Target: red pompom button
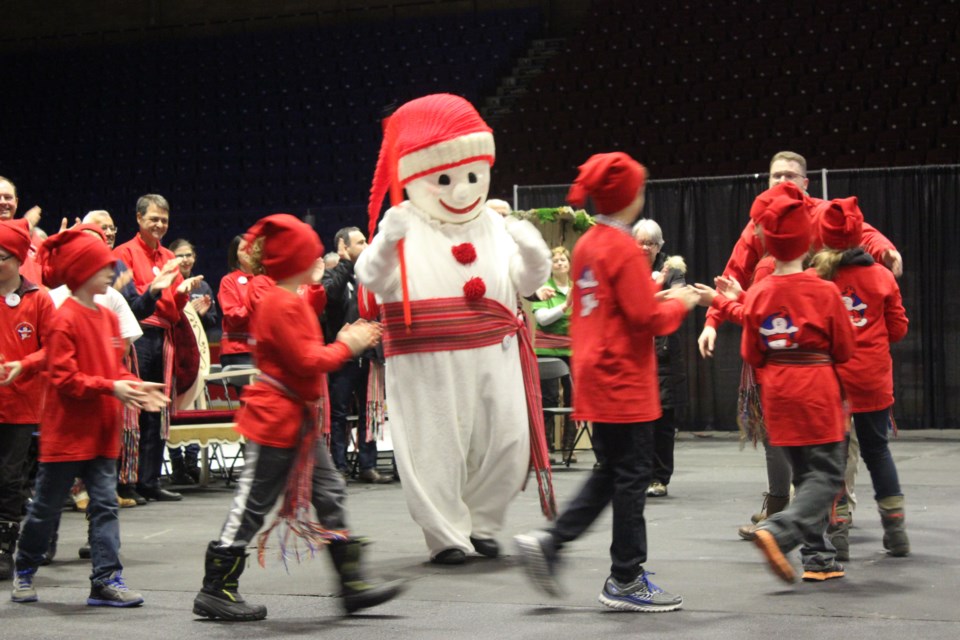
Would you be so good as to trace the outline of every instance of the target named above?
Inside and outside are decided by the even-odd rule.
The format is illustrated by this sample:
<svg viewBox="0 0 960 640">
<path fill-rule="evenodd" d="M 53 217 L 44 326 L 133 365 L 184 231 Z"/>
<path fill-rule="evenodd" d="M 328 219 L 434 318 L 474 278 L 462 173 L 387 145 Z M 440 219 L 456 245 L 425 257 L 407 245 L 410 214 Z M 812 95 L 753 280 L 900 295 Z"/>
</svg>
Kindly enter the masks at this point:
<svg viewBox="0 0 960 640">
<path fill-rule="evenodd" d="M 464 285 L 463 289 L 465 297 L 469 300 L 473 300 L 481 298 L 485 295 L 486 287 L 482 279 L 478 277 L 474 277 L 467 281 Z"/>
<path fill-rule="evenodd" d="M 458 262 L 465 265 L 469 265 L 475 261 L 478 256 L 474 247 L 471 243 L 463 243 L 452 247 L 452 251 L 453 255 Z"/>
</svg>

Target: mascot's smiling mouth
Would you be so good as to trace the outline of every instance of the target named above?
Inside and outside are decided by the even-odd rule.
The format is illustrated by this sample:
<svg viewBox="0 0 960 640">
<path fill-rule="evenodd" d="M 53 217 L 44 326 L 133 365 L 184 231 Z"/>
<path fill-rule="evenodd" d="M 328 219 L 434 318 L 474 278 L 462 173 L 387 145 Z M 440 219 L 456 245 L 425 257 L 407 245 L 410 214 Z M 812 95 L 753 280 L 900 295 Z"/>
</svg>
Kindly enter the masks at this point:
<svg viewBox="0 0 960 640">
<path fill-rule="evenodd" d="M 446 204 L 443 200 L 439 200 L 440 204 L 446 209 L 452 213 L 457 214 L 464 214 L 474 209 L 480 202 L 481 198 L 477 198 L 473 203 L 464 208 L 460 209 L 452 207 Z"/>
</svg>

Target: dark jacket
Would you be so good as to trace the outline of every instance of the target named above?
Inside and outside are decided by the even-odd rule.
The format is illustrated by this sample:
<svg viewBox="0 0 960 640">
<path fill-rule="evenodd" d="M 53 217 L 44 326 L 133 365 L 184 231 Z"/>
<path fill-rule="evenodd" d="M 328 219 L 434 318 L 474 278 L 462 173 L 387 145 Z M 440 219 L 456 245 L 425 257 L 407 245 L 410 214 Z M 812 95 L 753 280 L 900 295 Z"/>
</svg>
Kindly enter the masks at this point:
<svg viewBox="0 0 960 640">
<path fill-rule="evenodd" d="M 655 343 L 662 406 L 666 408 L 685 406 L 688 400 L 686 373 L 680 334 L 684 330 L 682 324 L 680 329 L 676 332 L 667 336 L 656 336 Z M 674 269 L 667 269 L 664 275 L 664 290 L 677 286 L 685 286 L 684 274 Z M 661 252 L 654 261 L 653 271 L 663 270 L 664 261 L 666 257 Z"/>
<path fill-rule="evenodd" d="M 360 317 L 359 313 L 357 291 L 358 285 L 354 272 L 354 262 L 342 258 L 336 266 L 325 271 L 321 281 L 327 295 L 327 301 L 321 324 L 323 331 L 325 343 L 329 344 L 335 341 L 338 332 L 345 324 L 357 321 Z M 370 349 L 362 354 L 362 358 L 376 358 L 376 350 Z"/>
</svg>

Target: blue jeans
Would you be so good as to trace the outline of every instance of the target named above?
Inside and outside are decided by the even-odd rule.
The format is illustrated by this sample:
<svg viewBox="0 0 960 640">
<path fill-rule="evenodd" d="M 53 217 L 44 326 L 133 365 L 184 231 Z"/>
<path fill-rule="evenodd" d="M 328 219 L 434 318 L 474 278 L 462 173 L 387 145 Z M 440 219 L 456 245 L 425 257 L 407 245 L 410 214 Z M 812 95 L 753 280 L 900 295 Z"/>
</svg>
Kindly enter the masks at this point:
<svg viewBox="0 0 960 640">
<path fill-rule="evenodd" d="M 349 360 L 340 370 L 333 372 L 329 375 L 330 416 L 331 426 L 331 453 L 335 467 L 340 470 L 348 469 L 346 455 L 348 438 L 347 420 L 355 401 L 358 408 L 357 445 L 360 471 L 375 469 L 377 461 L 377 445 L 375 440 L 366 441 L 366 418 L 367 384 L 369 369 L 369 359 Z"/>
<path fill-rule="evenodd" d="M 642 571 L 642 565 L 647 559 L 647 544 L 644 511 L 646 493 L 652 474 L 653 422 L 616 424 L 593 423 L 592 441 L 598 465 L 569 505 L 563 510 L 551 532 L 558 545 L 574 540 L 584 533 L 610 503 L 614 512 L 611 550 L 611 575 L 623 583 L 633 581 Z"/>
<path fill-rule="evenodd" d="M 83 479 L 90 499 L 88 510 L 89 526 L 89 539 L 93 569 L 90 578 L 93 584 L 102 584 L 123 568 L 119 556 L 120 543 L 116 481 L 116 459 L 96 458 L 90 460 L 70 462 L 40 463 L 35 488 L 35 495 L 21 528 L 16 564 L 17 570 L 36 569 L 41 563 L 58 525 L 61 509 L 77 476 Z"/>
<path fill-rule="evenodd" d="M 888 428 L 889 408 L 878 411 L 858 413 L 853 413 L 853 420 L 860 446 L 860 453 L 869 471 L 874 489 L 876 500 L 892 496 L 898 496 L 903 495 L 899 482 L 897 470 L 888 445 Z"/>
</svg>

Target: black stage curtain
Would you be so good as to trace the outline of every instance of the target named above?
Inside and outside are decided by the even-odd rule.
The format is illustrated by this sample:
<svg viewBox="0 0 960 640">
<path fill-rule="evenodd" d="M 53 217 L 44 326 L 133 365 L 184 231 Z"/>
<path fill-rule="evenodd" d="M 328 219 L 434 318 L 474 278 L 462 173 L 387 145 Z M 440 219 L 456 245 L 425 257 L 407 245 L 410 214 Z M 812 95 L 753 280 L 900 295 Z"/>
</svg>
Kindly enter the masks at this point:
<svg viewBox="0 0 960 640">
<path fill-rule="evenodd" d="M 810 193 L 834 198 L 856 195 L 867 220 L 889 237 L 902 253 L 906 270 L 899 282 L 911 328 L 905 340 L 893 348 L 897 424 L 904 428 L 960 428 L 960 298 L 945 284 L 960 281 L 960 166 L 830 171 L 811 175 Z M 688 267 L 688 281 L 710 282 L 721 272 L 748 218 L 749 207 L 757 194 L 767 187 L 767 176 L 761 174 L 729 177 L 650 181 L 644 216 L 657 220 L 663 229 L 666 255 L 683 255 Z M 738 327 L 725 324 L 719 332 L 715 358 L 705 362 L 698 355 L 696 340 L 703 325 L 704 311 L 700 308 L 690 315 L 680 331 L 685 350 L 690 396 L 683 425 L 689 429 L 736 429 L 736 401 L 741 368 Z M 566 185 L 523 188 L 516 190 L 519 209 L 563 205 Z"/>
</svg>

